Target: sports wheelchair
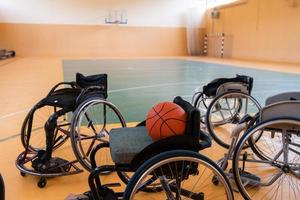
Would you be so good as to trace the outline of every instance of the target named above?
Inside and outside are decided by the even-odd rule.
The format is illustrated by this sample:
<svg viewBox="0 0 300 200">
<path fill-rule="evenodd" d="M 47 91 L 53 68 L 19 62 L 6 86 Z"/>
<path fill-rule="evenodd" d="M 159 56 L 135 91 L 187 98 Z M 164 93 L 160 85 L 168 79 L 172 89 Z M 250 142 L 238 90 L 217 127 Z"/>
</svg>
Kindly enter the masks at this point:
<svg viewBox="0 0 300 200">
<path fill-rule="evenodd" d="M 205 113 L 201 117 L 201 122 L 206 125 L 207 130 L 216 142 L 220 145 L 225 148 L 229 148 L 231 140 L 230 137 L 231 131 L 240 120 L 242 118 L 246 115 L 255 115 L 261 108 L 259 104 L 256 99 L 251 96 L 251 92 L 253 87 L 253 78 L 248 76 L 242 75 L 237 75 L 233 78 L 222 78 L 216 79 L 204 86 L 203 90 L 197 89 L 198 90 L 193 96 L 193 100 L 192 100 L 194 107 L 199 108 L 202 113 Z"/>
<path fill-rule="evenodd" d="M 0 173 L 0 200 L 5 200 L 5 187 L 3 179 Z"/>
<path fill-rule="evenodd" d="M 28 174 L 41 177 L 38 183 L 38 187 L 45 187 L 47 177 L 52 177 L 76 174 L 83 171 L 75 164 L 79 161 L 87 170 L 91 170 L 91 165 L 89 161 L 89 155 L 93 147 L 98 143 L 107 140 L 107 128 L 112 122 L 125 128 L 126 124 L 121 114 L 115 106 L 106 100 L 107 96 L 107 75 L 103 74 L 87 76 L 77 73 L 76 76 L 76 82 L 63 82 L 59 83 L 53 87 L 46 97 L 39 101 L 28 113 L 23 123 L 21 131 L 21 141 L 25 150 L 17 157 L 16 166 L 20 171 L 22 176 Z M 73 131 L 70 127 L 76 127 L 76 124 L 72 124 L 73 113 L 81 118 L 77 122 L 83 123 L 81 125 L 92 131 L 80 130 Z M 66 159 L 75 159 L 67 154 L 67 150 L 62 146 L 70 137 L 73 151 L 77 160 L 69 161 Z M 82 110 L 76 109 L 84 105 L 86 109 L 84 115 L 80 115 Z M 94 100 L 103 102 L 100 106 L 93 104 Z M 60 156 L 53 156 L 54 151 Z M 61 86 L 70 86 L 63 88 Z"/>
<path fill-rule="evenodd" d="M 98 145 L 93 150 L 91 154 L 91 163 L 95 167 L 88 179 L 91 191 L 87 192 L 83 195 L 71 198 L 70 199 L 110 200 L 125 199 L 123 200 L 140 199 L 192 199 L 196 200 L 220 198 L 223 199 L 234 199 L 233 194 L 229 182 L 221 169 L 212 160 L 197 152 L 211 146 L 211 140 L 205 133 L 200 130 L 200 112 L 189 103 L 180 97 L 175 97 L 174 102 L 185 110 L 187 114 L 187 124 L 185 134 L 174 136 L 159 140 L 154 142 L 148 134 L 144 121 L 137 125 L 136 127 L 112 129 L 109 134 L 110 136 L 109 141 Z M 126 181 L 127 185 L 125 192 L 115 192 L 108 187 L 112 186 L 121 186 L 117 183 L 102 185 L 99 176 L 103 171 L 113 170 L 117 172 L 123 182 L 124 173 L 127 177 Z M 96 164 L 96 158 L 101 151 L 110 148 L 110 155 L 115 165 L 104 165 L 101 163 Z M 216 177 L 220 184 L 215 186 L 212 182 L 212 177 Z M 132 177 L 128 174 L 135 172 Z"/>
<path fill-rule="evenodd" d="M 0 49 L 0 60 L 3 60 L 8 58 L 12 58 L 16 56 L 16 52 L 11 50 L 12 51 L 9 51 L 5 49 Z"/>
<path fill-rule="evenodd" d="M 228 177 L 234 179 L 239 191 L 245 199 L 298 199 L 300 194 L 299 186 L 300 182 L 300 92 L 288 92 L 269 97 L 266 101 L 266 106 L 258 113 L 254 116 L 245 116 L 234 129 L 232 136 L 232 141 L 228 152 L 223 159 L 219 160 L 219 164 L 225 171 L 229 161 L 232 162 L 232 168 L 226 173 Z M 213 181 L 217 184 L 218 180 Z M 237 139 L 241 136 L 240 140 Z"/>
</svg>

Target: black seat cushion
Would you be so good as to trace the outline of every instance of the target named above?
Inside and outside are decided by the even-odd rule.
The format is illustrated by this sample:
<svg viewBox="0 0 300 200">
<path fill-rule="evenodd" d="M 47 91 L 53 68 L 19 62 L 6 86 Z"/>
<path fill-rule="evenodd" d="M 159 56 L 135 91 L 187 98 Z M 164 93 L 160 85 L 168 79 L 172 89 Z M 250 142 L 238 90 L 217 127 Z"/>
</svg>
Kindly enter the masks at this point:
<svg viewBox="0 0 300 200">
<path fill-rule="evenodd" d="M 142 126 L 138 126 L 140 127 L 127 128 L 123 128 L 113 129 L 110 132 L 110 148 L 111 156 L 114 162 L 118 164 L 129 164 L 136 155 L 153 142 L 147 131 L 146 127 Z"/>
<path fill-rule="evenodd" d="M 57 90 L 54 92 L 49 96 L 43 99 L 42 101 L 44 105 L 53 106 L 61 108 L 67 108 L 71 110 L 75 107 L 77 97 L 78 97 L 81 91 L 80 89 L 74 88 L 65 88 Z"/>
<path fill-rule="evenodd" d="M 107 74 L 100 74 L 88 76 L 85 76 L 77 72 L 76 77 L 76 82 L 79 86 L 81 88 L 65 88 L 56 90 L 48 96 L 42 100 L 43 104 L 46 105 L 53 106 L 61 108 L 65 108 L 67 110 L 73 110 L 81 103 L 87 99 L 94 97 L 107 98 Z M 93 89 L 89 90 L 85 93 L 82 96 L 83 89 L 87 88 L 93 86 L 100 86 L 101 89 Z"/>
<path fill-rule="evenodd" d="M 251 93 L 253 85 L 253 78 L 249 76 L 241 75 L 236 75 L 236 77 L 232 78 L 219 78 L 214 80 L 207 84 L 208 85 L 203 86 L 203 92 L 206 96 L 210 97 L 215 96 L 218 89 L 222 84 L 230 82 L 235 82 L 243 83 L 248 85 L 249 94 Z"/>
</svg>

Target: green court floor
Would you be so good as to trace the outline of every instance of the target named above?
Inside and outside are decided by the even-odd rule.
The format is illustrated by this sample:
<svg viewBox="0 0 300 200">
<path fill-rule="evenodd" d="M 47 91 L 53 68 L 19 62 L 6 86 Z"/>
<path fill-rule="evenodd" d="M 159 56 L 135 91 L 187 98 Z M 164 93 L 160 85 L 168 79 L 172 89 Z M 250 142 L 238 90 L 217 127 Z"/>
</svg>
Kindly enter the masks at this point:
<svg viewBox="0 0 300 200">
<path fill-rule="evenodd" d="M 140 121 L 144 119 L 148 110 L 155 104 L 162 101 L 170 101 L 176 96 L 181 96 L 187 100 L 191 101 L 194 92 L 196 88 L 201 87 L 216 78 L 227 77 L 233 77 L 237 74 L 248 75 L 254 77 L 254 85 L 252 95 L 263 105 L 267 97 L 281 92 L 290 91 L 299 91 L 300 75 L 262 70 L 242 68 L 225 65 L 205 63 L 201 62 L 176 59 L 165 59 L 159 60 L 148 59 L 130 60 L 126 59 L 122 60 L 65 60 L 63 63 L 65 81 L 70 81 L 75 80 L 75 74 L 78 72 L 88 75 L 100 73 L 108 73 L 109 96 L 109 100 L 119 108 L 124 116 L 127 122 L 133 122 Z"/>
</svg>

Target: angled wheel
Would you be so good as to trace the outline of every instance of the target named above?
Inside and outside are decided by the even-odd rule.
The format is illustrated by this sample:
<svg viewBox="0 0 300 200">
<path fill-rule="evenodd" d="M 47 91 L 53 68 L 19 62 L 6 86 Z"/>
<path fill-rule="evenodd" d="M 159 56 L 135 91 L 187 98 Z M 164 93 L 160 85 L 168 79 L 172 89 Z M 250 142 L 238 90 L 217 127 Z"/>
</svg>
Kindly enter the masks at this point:
<svg viewBox="0 0 300 200">
<path fill-rule="evenodd" d="M 236 148 L 233 159 L 233 172 L 238 187 L 243 197 L 248 200 L 253 199 L 282 199 L 289 200 L 298 199 L 300 194 L 299 186 L 300 184 L 300 139 L 299 135 L 300 127 L 300 121 L 292 119 L 283 118 L 281 119 L 276 119 L 259 123 L 247 131 L 240 140 Z M 260 134 L 260 139 L 253 143 L 253 138 Z M 244 146 L 249 144 L 251 148 L 248 148 L 247 151 L 243 150 Z M 251 147 L 255 144 L 255 148 Z"/>
<path fill-rule="evenodd" d="M 257 101 L 251 96 L 247 94 L 239 92 L 228 92 L 222 94 L 214 99 L 209 106 L 207 111 L 206 120 L 207 129 L 210 134 L 218 144 L 225 148 L 229 148 L 231 141 L 231 134 L 233 129 L 242 118 L 246 115 L 253 116 L 261 110 L 261 107 Z"/>
<path fill-rule="evenodd" d="M 75 155 L 78 160 L 81 164 L 86 170 L 91 171 L 92 169 L 90 161 L 90 154 L 93 148 L 98 144 L 102 142 L 109 142 L 109 133 L 110 129 L 115 128 L 126 127 L 126 123 L 118 109 L 111 103 L 101 98 L 91 98 L 83 102 L 76 110 L 73 117 L 71 127 L 71 137 L 72 147 Z M 110 155 L 109 149 L 107 148 L 100 152 L 97 156 L 97 163 L 104 165 L 109 165 L 113 164 Z"/>
<path fill-rule="evenodd" d="M 21 130 L 21 142 L 24 148 L 26 149 L 28 145 L 28 150 L 32 152 L 36 152 L 40 150 L 45 150 L 46 146 L 46 136 L 44 128 L 45 124 L 50 116 L 55 112 L 55 107 L 50 106 L 46 106 L 40 107 L 36 104 L 29 112 L 25 118 Z M 66 115 L 61 117 L 57 121 L 57 126 L 55 130 L 55 138 L 54 149 L 56 149 L 64 143 L 69 138 L 68 134 L 70 125 L 70 115 Z M 28 138 L 28 132 L 30 124 L 29 122 L 30 117 L 33 113 L 33 118 L 32 122 L 30 139 L 29 141 L 29 145 L 27 144 Z"/>
<path fill-rule="evenodd" d="M 162 153 L 153 157 L 139 167 L 127 186 L 123 198 L 124 200 L 143 199 L 155 199 L 159 200 L 172 199 L 230 199 L 234 199 L 230 184 L 229 183 L 227 178 L 222 170 L 212 161 L 206 157 L 198 153 L 182 150 L 175 150 Z M 141 190 L 151 184 L 158 184 L 163 190 L 152 193 L 145 193 Z M 213 176 L 219 181 L 218 186 L 212 182 Z"/>
<path fill-rule="evenodd" d="M 208 107 L 213 99 L 214 98 L 208 97 L 204 94 L 202 92 L 200 93 L 196 93 L 193 98 L 193 103 L 194 107 L 198 108 L 200 111 L 200 117 L 201 123 L 205 124 L 205 119 Z"/>
</svg>

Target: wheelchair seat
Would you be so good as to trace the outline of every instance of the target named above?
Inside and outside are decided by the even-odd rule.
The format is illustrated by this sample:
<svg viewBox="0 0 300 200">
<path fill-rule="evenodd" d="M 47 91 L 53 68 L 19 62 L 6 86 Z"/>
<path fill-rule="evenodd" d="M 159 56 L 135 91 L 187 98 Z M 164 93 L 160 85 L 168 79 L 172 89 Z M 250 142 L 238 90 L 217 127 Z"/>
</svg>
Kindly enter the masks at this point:
<svg viewBox="0 0 300 200">
<path fill-rule="evenodd" d="M 81 89 L 79 88 L 62 88 L 64 89 L 60 89 L 54 92 L 49 96 L 48 96 L 42 100 L 43 104 L 43 105 L 47 105 L 62 108 L 66 108 L 69 110 L 73 110 L 76 103 L 76 100 L 79 95 L 81 91 Z"/>
<path fill-rule="evenodd" d="M 112 158 L 115 163 L 122 164 L 126 164 L 131 163 L 134 157 L 138 153 L 143 149 L 148 146 L 153 142 L 152 138 L 149 135 L 145 126 L 140 126 L 136 127 L 128 128 L 112 129 L 110 132 L 110 149 Z"/>
<path fill-rule="evenodd" d="M 79 104 L 88 98 L 96 96 L 99 96 L 105 99 L 107 98 L 107 74 L 101 74 L 95 75 L 85 76 L 79 73 L 76 73 L 76 82 L 70 82 L 68 83 L 64 82 L 57 84 L 41 102 L 42 106 L 46 105 L 60 108 L 64 108 L 68 112 L 74 110 Z M 89 95 L 80 95 L 84 89 L 88 88 L 94 89 L 94 91 L 97 89 L 97 92 L 94 92 L 90 91 L 86 93 Z M 57 89 L 61 84 L 67 84 L 71 86 L 71 88 L 67 88 Z"/>
<path fill-rule="evenodd" d="M 129 128 L 112 129 L 110 133 L 110 150 L 113 161 L 118 165 L 131 165 L 131 168 L 135 169 L 144 161 L 153 156 L 165 151 L 182 149 L 183 150 L 190 150 L 198 152 L 200 150 L 207 148 L 211 146 L 211 142 L 209 137 L 205 133 L 200 130 L 200 113 L 198 109 L 194 108 L 191 104 L 179 97 L 174 98 L 174 103 L 175 103 L 184 109 L 187 114 L 187 123 L 186 130 L 184 135 L 168 137 L 157 141 L 153 141 L 149 135 L 147 130 L 145 126 L 140 126 Z"/>
</svg>

